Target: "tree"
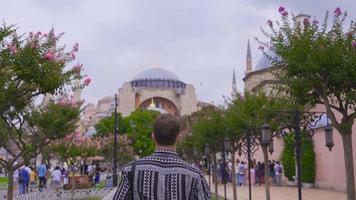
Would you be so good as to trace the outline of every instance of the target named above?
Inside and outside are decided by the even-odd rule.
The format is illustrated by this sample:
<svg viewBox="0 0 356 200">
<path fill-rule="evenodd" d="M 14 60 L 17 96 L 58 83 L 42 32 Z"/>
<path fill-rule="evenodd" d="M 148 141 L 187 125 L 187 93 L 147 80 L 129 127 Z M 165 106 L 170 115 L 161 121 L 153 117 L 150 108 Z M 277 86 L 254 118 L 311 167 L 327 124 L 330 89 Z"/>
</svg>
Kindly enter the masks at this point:
<svg viewBox="0 0 356 200">
<path fill-rule="evenodd" d="M 95 124 L 96 133 L 95 133 L 94 137 L 107 137 L 111 135 L 113 135 L 113 133 L 115 129 L 115 113 L 111 113 L 113 114 L 109 117 L 104 118 L 100 120 L 97 124 Z M 118 114 L 118 126 L 119 134 L 127 133 L 128 125 L 127 120 L 124 119 L 121 114 Z"/>
<path fill-rule="evenodd" d="M 62 34 L 56 36 L 53 29 L 48 34 L 39 32 L 20 36 L 16 33 L 16 26 L 3 24 L 0 29 L 0 117 L 1 141 L 0 146 L 6 150 L 11 157 L 8 159 L 0 159 L 0 165 L 7 168 L 9 176 L 8 199 L 12 199 L 13 179 L 12 177 L 14 170 L 39 153 L 40 149 L 49 144 L 53 139 L 57 139 L 72 131 L 79 115 L 79 107 L 59 104 L 51 104 L 42 109 L 36 108 L 36 100 L 43 95 L 52 94 L 63 95 L 63 92 L 71 88 L 75 89 L 72 85 L 74 81 L 82 78 L 80 74 L 82 65 L 77 65 L 71 69 L 67 70 L 66 66 L 75 58 L 75 54 L 78 50 L 78 44 L 74 45 L 72 51 L 67 51 L 65 47 L 58 47 L 57 44 Z M 88 77 L 81 85 L 75 87 L 82 87 L 89 84 L 90 80 Z M 74 102 L 76 106 L 78 102 Z M 14 165 L 16 161 L 18 164 Z"/>
<path fill-rule="evenodd" d="M 120 114 L 118 118 L 119 129 L 119 133 L 123 135 L 126 134 L 131 141 L 135 154 L 141 156 L 145 156 L 149 155 L 153 152 L 155 148 L 151 136 L 153 129 L 153 124 L 155 120 L 159 115 L 158 112 L 143 110 L 138 109 L 138 110 L 133 111 L 128 117 L 122 118 Z M 115 116 L 114 115 L 100 120 L 98 124 L 94 125 L 98 132 L 93 137 L 111 137 L 113 134 L 115 122 Z"/>
<path fill-rule="evenodd" d="M 118 136 L 118 143 L 117 147 L 116 152 L 118 156 L 118 162 L 119 166 L 122 166 L 133 160 L 134 160 L 135 153 L 132 146 L 132 141 L 128 138 L 127 134 L 122 134 Z M 113 158 L 114 150 L 113 152 L 114 142 L 113 135 L 103 138 L 99 138 L 100 144 L 100 155 L 104 157 L 106 161 L 110 161 L 114 159 Z"/>
<path fill-rule="evenodd" d="M 216 153 L 222 150 L 221 146 L 223 142 L 226 135 L 226 127 L 223 118 L 223 110 L 217 107 L 213 106 L 203 107 L 199 112 L 193 113 L 194 120 L 191 126 L 192 133 L 189 138 L 192 142 L 192 146 L 195 147 L 202 152 L 204 151 L 205 144 L 209 144 L 210 151 L 213 155 L 214 173 L 213 179 L 215 183 L 215 194 L 218 199 L 218 189 L 217 185 L 218 183 L 217 176 L 217 172 Z"/>
<path fill-rule="evenodd" d="M 282 121 L 278 118 L 278 114 L 272 111 L 284 110 L 288 108 L 289 104 L 284 98 L 271 96 L 267 97 L 264 93 L 252 94 L 245 91 L 245 95 L 237 98 L 232 101 L 227 110 L 226 113 L 229 122 L 228 124 L 230 128 L 232 135 L 236 134 L 240 134 L 236 139 L 240 137 L 241 134 L 249 134 L 257 138 L 260 145 L 262 140 L 261 135 L 261 128 L 264 123 L 269 123 L 272 131 L 276 131 L 279 127 Z M 264 157 L 264 165 L 265 177 L 269 177 L 268 170 L 268 154 L 267 147 L 261 145 Z M 266 180 L 265 183 L 266 195 L 266 199 L 270 200 L 269 181 Z"/>
<path fill-rule="evenodd" d="M 141 157 L 150 155 L 154 151 L 155 147 L 151 135 L 153 131 L 153 124 L 155 120 L 159 115 L 159 113 L 158 112 L 142 110 L 136 110 L 130 114 L 126 119 L 129 125 L 128 130 L 128 136 L 132 143 L 135 153 Z"/>
<path fill-rule="evenodd" d="M 355 188 L 352 139 L 352 127 L 354 123 L 356 114 L 356 24 L 353 20 L 348 27 L 345 27 L 347 12 L 342 13 L 341 9 L 337 8 L 334 12 L 331 24 L 329 22 L 329 13 L 327 12 L 322 24 L 320 25 L 316 19 L 312 21 L 308 18 L 304 18 L 303 22 L 299 24 L 296 20 L 295 16 L 289 17 L 286 9 L 280 6 L 281 20 L 275 27 L 270 19 L 268 22 L 272 32 L 268 32 L 262 29 L 264 34 L 269 38 L 268 42 L 261 42 L 261 49 L 268 48 L 278 55 L 278 57 L 274 57 L 265 52 L 265 55 L 276 65 L 280 66 L 279 70 L 276 74 L 281 81 L 286 86 L 284 92 L 294 98 L 296 102 L 301 105 L 308 104 L 312 106 L 319 104 L 324 105 L 333 125 L 341 135 L 343 143 L 347 191 L 347 199 L 352 200 L 356 199 Z"/>
</svg>

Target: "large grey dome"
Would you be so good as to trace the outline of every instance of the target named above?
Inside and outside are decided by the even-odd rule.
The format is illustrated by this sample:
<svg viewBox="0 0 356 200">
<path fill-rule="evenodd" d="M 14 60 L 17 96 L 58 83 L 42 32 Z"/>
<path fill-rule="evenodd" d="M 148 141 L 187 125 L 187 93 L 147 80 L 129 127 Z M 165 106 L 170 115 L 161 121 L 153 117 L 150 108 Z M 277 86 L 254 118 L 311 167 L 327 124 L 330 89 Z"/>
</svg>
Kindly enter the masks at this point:
<svg viewBox="0 0 356 200">
<path fill-rule="evenodd" d="M 136 75 L 134 79 L 130 82 L 133 87 L 144 87 L 163 88 L 185 88 L 186 84 L 179 80 L 179 78 L 173 73 L 167 70 L 158 68 L 151 68 L 153 69 L 148 69 L 141 72 Z"/>
<path fill-rule="evenodd" d="M 273 65 L 269 59 L 264 55 L 262 55 L 262 56 L 259 60 L 255 68 L 255 72 L 256 71 L 268 68 L 272 66 Z M 279 56 L 272 51 L 273 50 L 269 50 L 265 53 L 267 53 L 267 55 L 272 56 L 270 57 L 277 58 L 279 60 L 280 60 Z"/>
</svg>

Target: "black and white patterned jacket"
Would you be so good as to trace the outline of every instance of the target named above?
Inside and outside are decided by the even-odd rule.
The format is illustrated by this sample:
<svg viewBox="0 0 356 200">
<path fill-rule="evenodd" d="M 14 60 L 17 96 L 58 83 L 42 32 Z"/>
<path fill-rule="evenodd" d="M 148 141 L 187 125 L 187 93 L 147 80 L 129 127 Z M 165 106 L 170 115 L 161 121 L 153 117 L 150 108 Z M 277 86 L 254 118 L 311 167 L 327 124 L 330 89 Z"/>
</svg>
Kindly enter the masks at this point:
<svg viewBox="0 0 356 200">
<path fill-rule="evenodd" d="M 139 200 L 207 200 L 211 199 L 210 191 L 202 172 L 198 169 L 189 165 L 189 164 L 181 159 L 176 152 L 164 150 L 156 150 L 152 155 L 143 158 L 135 162 L 135 175 L 133 179 L 133 187 L 130 187 L 129 174 L 131 171 L 132 163 L 130 163 L 123 168 L 123 173 L 121 181 L 113 199 L 114 200 L 132 200 L 130 199 Z M 131 188 L 133 188 L 133 192 L 131 192 Z"/>
</svg>

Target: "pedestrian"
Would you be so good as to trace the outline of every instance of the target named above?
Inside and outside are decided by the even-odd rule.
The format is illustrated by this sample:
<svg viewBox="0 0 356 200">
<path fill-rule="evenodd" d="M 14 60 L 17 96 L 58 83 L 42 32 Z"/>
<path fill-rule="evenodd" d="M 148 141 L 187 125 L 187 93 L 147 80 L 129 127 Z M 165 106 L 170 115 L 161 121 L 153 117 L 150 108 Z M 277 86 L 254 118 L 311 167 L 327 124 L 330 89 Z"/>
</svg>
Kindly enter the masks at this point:
<svg viewBox="0 0 356 200">
<path fill-rule="evenodd" d="M 283 168 L 282 164 L 279 163 L 281 162 L 277 161 L 274 168 L 275 172 L 276 186 L 282 186 L 282 182 Z"/>
<path fill-rule="evenodd" d="M 19 170 L 18 182 L 19 184 L 19 194 L 22 195 L 27 193 L 27 187 L 29 183 L 30 177 L 29 173 L 28 172 L 25 168 L 27 166 L 22 166 Z"/>
<path fill-rule="evenodd" d="M 55 190 L 58 191 L 62 178 L 62 173 L 59 166 L 56 166 L 51 175 L 52 177 L 52 185 Z"/>
<path fill-rule="evenodd" d="M 238 159 L 236 159 L 235 166 L 235 180 L 236 178 L 235 182 L 236 180 L 236 185 L 239 185 L 239 172 L 238 167 L 240 163 L 240 160 Z"/>
<path fill-rule="evenodd" d="M 119 186 L 113 199 L 115 200 L 138 199 L 147 199 L 164 200 L 169 199 L 206 200 L 210 200 L 211 197 L 207 183 L 202 173 L 199 169 L 192 167 L 179 156 L 176 152 L 177 137 L 178 137 L 180 130 L 180 123 L 174 116 L 167 114 L 162 114 L 155 122 L 153 128 L 152 138 L 155 144 L 156 148 L 155 152 L 149 156 L 130 163 L 123 167 L 123 175 Z"/>
<path fill-rule="evenodd" d="M 273 160 L 273 162 L 269 160 L 269 175 L 270 177 L 269 181 L 271 185 L 275 185 L 275 175 L 274 166 L 275 164 Z"/>
<path fill-rule="evenodd" d="M 95 185 L 99 184 L 100 180 L 100 175 L 101 169 L 99 163 L 97 163 L 95 169 L 95 174 L 94 183 Z"/>
<path fill-rule="evenodd" d="M 37 173 L 39 181 L 39 191 L 42 191 L 46 183 L 46 180 L 47 168 L 44 160 L 43 159 L 40 165 L 39 165 L 37 169 Z"/>
<path fill-rule="evenodd" d="M 255 171 L 255 167 L 253 166 L 255 166 L 254 162 L 251 162 L 250 165 L 251 165 L 250 168 L 250 175 L 251 185 L 253 185 L 254 187 L 255 183 L 255 174 L 256 176 Z"/>
<path fill-rule="evenodd" d="M 238 165 L 238 181 L 239 179 L 238 185 L 241 186 L 246 184 L 245 175 L 246 168 L 245 167 L 244 161 L 241 161 Z"/>
<path fill-rule="evenodd" d="M 30 175 L 30 185 L 29 183 L 30 187 L 30 192 L 34 191 L 31 189 L 35 188 L 37 179 L 37 176 L 36 171 L 34 167 L 32 167 Z"/>
</svg>

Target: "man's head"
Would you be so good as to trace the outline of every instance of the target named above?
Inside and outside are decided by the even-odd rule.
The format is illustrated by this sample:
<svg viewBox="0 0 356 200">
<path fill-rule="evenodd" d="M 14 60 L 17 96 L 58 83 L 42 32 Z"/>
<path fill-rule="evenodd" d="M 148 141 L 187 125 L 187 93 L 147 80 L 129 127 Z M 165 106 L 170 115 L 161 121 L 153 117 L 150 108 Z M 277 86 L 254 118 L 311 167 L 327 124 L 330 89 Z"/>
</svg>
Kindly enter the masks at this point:
<svg viewBox="0 0 356 200">
<path fill-rule="evenodd" d="M 180 131 L 180 125 L 177 119 L 173 116 L 169 114 L 161 114 L 156 120 L 154 124 L 153 131 L 153 135 L 154 139 L 157 144 L 157 145 L 166 146 L 171 146 L 175 145 L 178 136 Z"/>
</svg>

